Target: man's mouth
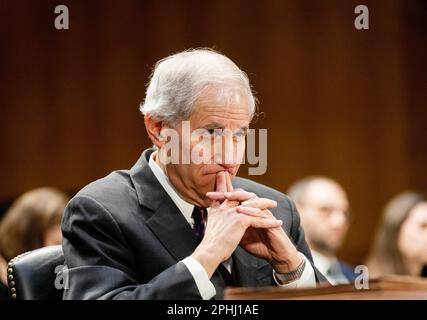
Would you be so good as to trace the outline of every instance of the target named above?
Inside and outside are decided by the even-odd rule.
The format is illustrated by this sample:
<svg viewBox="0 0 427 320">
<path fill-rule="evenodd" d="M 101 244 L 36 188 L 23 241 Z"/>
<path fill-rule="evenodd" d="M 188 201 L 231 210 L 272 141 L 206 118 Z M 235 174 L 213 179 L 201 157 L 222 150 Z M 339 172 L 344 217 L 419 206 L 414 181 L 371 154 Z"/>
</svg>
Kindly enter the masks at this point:
<svg viewBox="0 0 427 320">
<path fill-rule="evenodd" d="M 227 172 L 232 176 L 234 176 L 234 172 L 233 167 L 229 168 L 228 169 L 221 165 L 210 165 L 204 168 L 203 169 L 202 173 L 206 175 L 217 174 L 222 171 Z"/>
</svg>

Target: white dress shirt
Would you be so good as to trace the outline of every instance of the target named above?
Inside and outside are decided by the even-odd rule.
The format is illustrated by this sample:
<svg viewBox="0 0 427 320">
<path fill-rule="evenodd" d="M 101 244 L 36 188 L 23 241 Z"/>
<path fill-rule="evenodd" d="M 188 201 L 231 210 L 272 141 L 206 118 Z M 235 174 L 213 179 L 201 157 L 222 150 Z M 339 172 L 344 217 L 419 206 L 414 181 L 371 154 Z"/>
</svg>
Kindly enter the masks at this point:
<svg viewBox="0 0 427 320">
<path fill-rule="evenodd" d="M 315 265 L 318 269 L 327 279 L 332 285 L 343 284 L 347 284 L 351 282 L 346 278 L 341 269 L 338 259 L 335 257 L 328 257 L 317 252 L 312 251 L 313 260 Z"/>
<path fill-rule="evenodd" d="M 180 197 L 178 193 L 173 186 L 165 173 L 155 161 L 154 158 L 157 152 L 156 150 L 151 155 L 148 163 L 153 173 L 166 192 L 171 198 L 192 228 L 194 225 L 194 221 L 192 217 L 192 213 L 194 208 L 193 204 L 189 203 Z M 206 271 L 202 265 L 197 260 L 190 256 L 182 260 L 192 275 L 194 279 L 201 296 L 204 300 L 208 300 L 215 296 L 216 291 L 214 286 L 210 280 Z M 280 280 L 280 274 L 274 273 L 274 278 L 277 284 L 285 288 L 316 287 L 315 275 L 314 270 L 307 258 L 303 255 L 306 260 L 305 268 L 301 276 L 298 280 L 285 284 L 281 284 L 276 279 Z M 231 272 L 232 260 L 231 258 L 222 264 Z"/>
</svg>

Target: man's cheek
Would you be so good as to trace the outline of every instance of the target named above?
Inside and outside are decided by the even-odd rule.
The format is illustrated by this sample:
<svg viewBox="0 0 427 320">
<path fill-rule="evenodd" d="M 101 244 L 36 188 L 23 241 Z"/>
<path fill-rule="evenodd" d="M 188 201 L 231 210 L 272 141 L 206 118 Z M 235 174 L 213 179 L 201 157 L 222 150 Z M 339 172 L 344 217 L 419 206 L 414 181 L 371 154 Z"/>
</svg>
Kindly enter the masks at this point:
<svg viewBox="0 0 427 320">
<path fill-rule="evenodd" d="M 232 173 L 232 177 L 235 177 L 237 174 L 241 164 L 238 164 L 235 169 L 234 169 Z"/>
<path fill-rule="evenodd" d="M 210 141 L 211 140 L 206 137 L 205 138 L 197 140 L 192 140 L 191 147 L 189 151 L 190 156 L 192 165 L 193 164 L 199 165 L 202 164 L 210 164 L 214 163 L 213 158 L 213 151 L 214 149 Z"/>
</svg>

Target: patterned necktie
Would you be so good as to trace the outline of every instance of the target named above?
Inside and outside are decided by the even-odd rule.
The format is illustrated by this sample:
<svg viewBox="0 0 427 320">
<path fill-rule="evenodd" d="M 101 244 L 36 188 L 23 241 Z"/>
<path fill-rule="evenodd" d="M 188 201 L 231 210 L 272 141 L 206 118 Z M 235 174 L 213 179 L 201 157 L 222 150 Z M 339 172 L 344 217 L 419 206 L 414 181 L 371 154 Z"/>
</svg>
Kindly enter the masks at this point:
<svg viewBox="0 0 427 320">
<path fill-rule="evenodd" d="M 192 217 L 194 221 L 194 231 L 200 243 L 203 238 L 205 231 L 207 219 L 207 212 L 206 208 L 195 206 L 193 210 Z M 230 273 L 222 263 L 218 266 L 217 270 L 220 274 L 227 286 L 232 286 L 234 282 Z"/>
<path fill-rule="evenodd" d="M 194 231 L 200 243 L 204 235 L 207 218 L 207 210 L 204 208 L 200 208 L 202 207 L 195 206 L 192 215 L 192 217 L 194 221 Z"/>
</svg>

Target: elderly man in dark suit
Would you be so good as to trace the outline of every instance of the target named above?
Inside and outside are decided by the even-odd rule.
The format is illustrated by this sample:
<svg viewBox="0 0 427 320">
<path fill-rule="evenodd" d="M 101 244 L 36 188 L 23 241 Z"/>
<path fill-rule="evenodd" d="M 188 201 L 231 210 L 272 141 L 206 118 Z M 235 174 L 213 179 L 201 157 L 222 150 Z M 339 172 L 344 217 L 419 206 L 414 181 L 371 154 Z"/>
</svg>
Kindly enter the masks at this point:
<svg viewBox="0 0 427 320">
<path fill-rule="evenodd" d="M 141 110 L 145 117 L 146 130 L 155 147 L 144 151 L 141 157 L 130 170 L 116 171 L 82 189 L 67 205 L 62 224 L 64 253 L 68 270 L 68 286 L 63 293 L 66 299 L 222 299 L 225 286 L 265 286 L 278 285 L 288 288 L 313 287 L 325 278 L 313 267 L 311 254 L 305 240 L 298 213 L 292 201 L 282 193 L 252 181 L 236 177 L 244 151 L 244 139 L 255 110 L 255 102 L 246 74 L 225 56 L 211 50 L 199 49 L 182 52 L 166 58 L 157 63 L 151 78 Z M 187 134 L 185 128 L 200 135 Z"/>
</svg>

